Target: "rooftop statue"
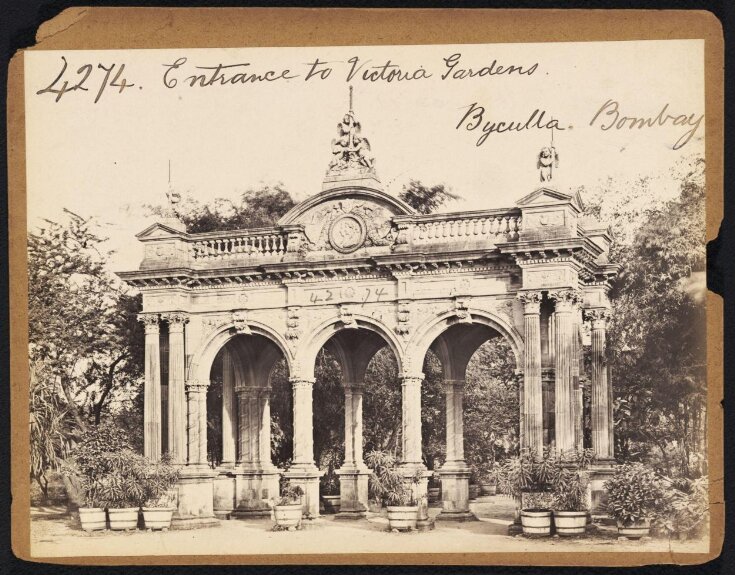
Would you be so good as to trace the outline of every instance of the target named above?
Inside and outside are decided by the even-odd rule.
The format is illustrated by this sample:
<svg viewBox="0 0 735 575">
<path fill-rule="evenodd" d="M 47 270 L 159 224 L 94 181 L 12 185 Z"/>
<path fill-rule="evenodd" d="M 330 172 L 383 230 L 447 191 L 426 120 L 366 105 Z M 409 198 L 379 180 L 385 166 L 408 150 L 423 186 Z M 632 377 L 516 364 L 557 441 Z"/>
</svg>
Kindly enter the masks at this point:
<svg viewBox="0 0 735 575">
<path fill-rule="evenodd" d="M 558 168 L 559 157 L 553 144 L 551 147 L 543 147 L 538 155 L 537 164 L 537 169 L 539 169 L 540 177 L 540 181 L 551 181 L 553 173 L 553 168 Z"/>
<path fill-rule="evenodd" d="M 356 120 L 352 107 L 352 90 L 350 86 L 350 109 L 344 116 L 342 120 L 338 125 L 338 137 L 332 140 L 332 151 L 333 157 L 327 169 L 327 175 L 334 175 L 350 170 L 361 172 L 374 172 L 374 160 L 368 139 L 362 136 L 360 122 Z"/>
</svg>

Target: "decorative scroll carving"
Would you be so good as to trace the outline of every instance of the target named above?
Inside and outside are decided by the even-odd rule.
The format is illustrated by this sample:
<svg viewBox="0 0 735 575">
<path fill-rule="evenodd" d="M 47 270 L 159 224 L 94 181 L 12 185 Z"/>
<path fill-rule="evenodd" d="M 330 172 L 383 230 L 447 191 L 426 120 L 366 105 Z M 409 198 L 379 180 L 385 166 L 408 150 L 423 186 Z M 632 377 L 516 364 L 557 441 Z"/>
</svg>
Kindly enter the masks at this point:
<svg viewBox="0 0 735 575">
<path fill-rule="evenodd" d="M 287 329 L 285 335 L 287 340 L 292 341 L 298 339 L 301 334 L 301 330 L 299 326 L 299 322 L 300 316 L 299 317 L 300 307 L 298 306 L 292 306 L 287 309 L 287 323 L 286 321 Z"/>
<path fill-rule="evenodd" d="M 557 310 L 571 311 L 572 307 L 582 303 L 583 299 L 582 293 L 578 290 L 570 289 L 565 289 L 563 290 L 549 291 L 548 294 L 550 299 L 555 302 Z"/>
<path fill-rule="evenodd" d="M 159 314 L 142 313 L 137 316 L 138 321 L 144 324 L 145 334 L 158 333 L 159 331 Z"/>
<path fill-rule="evenodd" d="M 405 337 L 409 335 L 410 329 L 410 301 L 406 300 L 398 301 L 397 308 L 397 325 L 395 329 L 396 333 Z"/>
<path fill-rule="evenodd" d="M 345 328 L 352 329 L 357 329 L 358 325 L 353 315 L 351 310 L 348 306 L 344 305 L 340 305 L 339 312 L 340 321 L 343 323 Z"/>
<path fill-rule="evenodd" d="M 227 316 L 217 315 L 219 316 L 215 316 L 203 317 L 202 322 L 203 334 L 206 335 L 212 331 L 228 323 L 230 318 Z"/>
<path fill-rule="evenodd" d="M 472 319 L 468 307 L 468 298 L 455 298 L 454 303 L 454 312 L 460 323 L 472 323 Z"/>
<path fill-rule="evenodd" d="M 232 313 L 232 320 L 234 324 L 236 332 L 239 334 L 251 335 L 252 332 L 248 324 L 247 310 L 239 310 Z"/>
</svg>

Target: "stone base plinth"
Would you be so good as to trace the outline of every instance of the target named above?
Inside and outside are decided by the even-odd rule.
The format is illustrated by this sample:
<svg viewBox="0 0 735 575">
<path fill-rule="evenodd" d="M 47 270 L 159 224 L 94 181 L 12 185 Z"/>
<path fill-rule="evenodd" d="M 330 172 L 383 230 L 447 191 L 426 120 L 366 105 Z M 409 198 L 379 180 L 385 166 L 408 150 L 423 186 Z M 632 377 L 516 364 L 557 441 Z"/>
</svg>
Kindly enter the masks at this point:
<svg viewBox="0 0 735 575">
<path fill-rule="evenodd" d="M 336 514 L 335 519 L 360 519 L 366 517 L 368 504 L 368 479 L 371 473 L 369 469 L 365 467 L 344 467 L 336 471 L 340 479 L 340 511 Z"/>
<path fill-rule="evenodd" d="M 463 521 L 476 520 L 476 517 L 469 511 L 469 484 L 470 470 L 465 466 L 446 466 L 435 473 L 440 477 L 442 486 L 441 503 L 442 501 L 442 510 L 436 520 L 448 520 Z"/>
<path fill-rule="evenodd" d="M 214 515 L 218 518 L 223 519 L 227 519 L 232 512 L 235 506 L 235 477 L 232 469 L 220 468 L 216 470 L 218 474 L 214 477 L 213 482 L 214 499 L 213 506 Z"/>
<path fill-rule="evenodd" d="M 172 528 L 181 529 L 217 526 L 220 522 L 215 518 L 213 506 L 214 498 L 213 480 L 216 474 L 206 466 L 183 466 L 181 472 L 177 485 L 177 509 L 172 519 Z"/>
<path fill-rule="evenodd" d="M 607 494 L 603 484 L 613 477 L 615 470 L 615 461 L 597 461 L 589 467 L 589 486 L 588 501 L 589 507 L 593 516 L 607 516 Z"/>
<path fill-rule="evenodd" d="M 279 486 L 280 470 L 274 467 L 259 469 L 250 469 L 239 467 L 232 472 L 234 480 L 234 507 L 231 517 L 238 518 L 270 516 L 270 512 L 272 500 L 280 495 Z"/>
<path fill-rule="evenodd" d="M 284 475 L 289 481 L 291 485 L 300 486 L 304 493 L 302 498 L 304 514 L 314 518 L 319 517 L 319 479 L 323 473 L 315 465 L 307 466 L 301 466 L 297 465 L 290 468 Z"/>
</svg>

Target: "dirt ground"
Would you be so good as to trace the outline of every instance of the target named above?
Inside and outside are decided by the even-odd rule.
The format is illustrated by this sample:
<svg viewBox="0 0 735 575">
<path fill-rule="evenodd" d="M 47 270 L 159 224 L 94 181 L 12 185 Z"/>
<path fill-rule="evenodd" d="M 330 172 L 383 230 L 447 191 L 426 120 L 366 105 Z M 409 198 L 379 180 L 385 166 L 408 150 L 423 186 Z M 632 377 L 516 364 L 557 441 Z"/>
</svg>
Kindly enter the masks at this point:
<svg viewBox="0 0 735 575">
<path fill-rule="evenodd" d="M 667 539 L 633 540 L 620 541 L 614 527 L 600 526 L 594 534 L 581 538 L 527 538 L 521 535 L 512 537 L 506 533 L 513 515 L 513 504 L 506 497 L 481 497 L 470 506 L 480 520 L 465 523 L 437 522 L 431 531 L 407 533 L 391 533 L 387 527 L 387 518 L 373 514 L 365 521 L 336 521 L 333 515 L 324 515 L 297 532 L 275 532 L 271 530 L 273 523 L 270 519 L 226 520 L 214 528 L 161 532 L 101 532 L 87 533 L 81 530 L 76 514 L 68 514 L 64 507 L 36 507 L 32 509 L 31 532 L 31 552 L 34 557 L 180 555 L 310 554 L 315 553 L 419 553 L 522 552 L 599 551 L 626 553 L 648 551 L 707 552 L 707 541 L 671 541 Z M 440 510 L 432 507 L 429 512 L 434 517 Z"/>
</svg>

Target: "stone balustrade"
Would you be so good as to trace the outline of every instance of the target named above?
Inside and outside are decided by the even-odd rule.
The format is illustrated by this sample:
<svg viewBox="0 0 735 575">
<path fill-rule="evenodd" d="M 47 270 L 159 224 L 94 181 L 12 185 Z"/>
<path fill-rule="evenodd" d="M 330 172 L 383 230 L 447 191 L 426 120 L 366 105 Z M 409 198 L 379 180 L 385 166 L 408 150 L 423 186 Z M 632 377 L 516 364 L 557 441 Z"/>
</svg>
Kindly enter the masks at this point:
<svg viewBox="0 0 735 575">
<path fill-rule="evenodd" d="M 198 234 L 193 234 L 189 236 L 191 244 L 192 256 L 194 260 L 204 260 L 238 258 L 257 259 L 270 256 L 281 256 L 286 253 L 288 242 L 288 234 L 284 233 L 277 229 L 270 230 L 240 230 L 228 232 L 221 232 L 214 235 L 207 233 L 205 238 Z"/>
<path fill-rule="evenodd" d="M 442 242 L 461 241 L 469 240 L 510 241 L 518 239 L 522 221 L 519 211 L 498 210 L 498 211 L 469 212 L 461 215 L 449 214 L 422 216 L 415 218 L 413 223 L 412 240 L 414 244 L 426 244 Z"/>
</svg>

